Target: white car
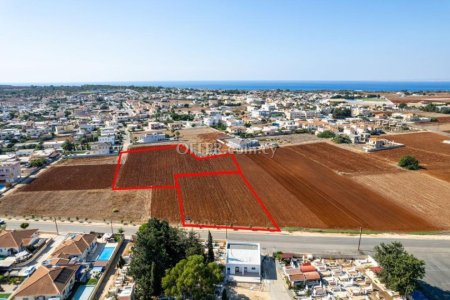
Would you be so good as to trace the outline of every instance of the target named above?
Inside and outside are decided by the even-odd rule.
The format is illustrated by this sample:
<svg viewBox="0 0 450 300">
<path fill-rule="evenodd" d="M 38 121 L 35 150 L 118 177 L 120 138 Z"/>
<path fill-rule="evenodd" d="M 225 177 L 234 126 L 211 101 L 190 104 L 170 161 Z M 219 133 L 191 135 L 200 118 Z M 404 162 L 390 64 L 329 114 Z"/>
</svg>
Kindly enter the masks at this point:
<svg viewBox="0 0 450 300">
<path fill-rule="evenodd" d="M 7 223 L 2 219 L 0 219 L 0 225 L 4 225 Z"/>
<path fill-rule="evenodd" d="M 23 274 L 28 277 L 29 276 L 33 274 L 33 273 L 36 269 L 36 267 L 34 266 L 29 266 L 31 267 L 27 267 L 24 271 Z"/>
</svg>

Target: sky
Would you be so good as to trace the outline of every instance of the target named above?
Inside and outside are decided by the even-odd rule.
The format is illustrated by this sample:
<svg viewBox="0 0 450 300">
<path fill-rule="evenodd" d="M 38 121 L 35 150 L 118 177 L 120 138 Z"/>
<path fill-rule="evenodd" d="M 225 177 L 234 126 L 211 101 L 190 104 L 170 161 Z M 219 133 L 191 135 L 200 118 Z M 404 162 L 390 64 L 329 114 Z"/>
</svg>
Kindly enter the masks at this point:
<svg viewBox="0 0 450 300">
<path fill-rule="evenodd" d="M 160 0 L 131 1 L 99 0 L 54 0 L 50 1 L 0 0 L 0 83 L 20 83 L 148 81 L 251 80 L 307 80 L 450 81 L 450 0 L 382 0 L 372 1 L 350 0 Z"/>
</svg>

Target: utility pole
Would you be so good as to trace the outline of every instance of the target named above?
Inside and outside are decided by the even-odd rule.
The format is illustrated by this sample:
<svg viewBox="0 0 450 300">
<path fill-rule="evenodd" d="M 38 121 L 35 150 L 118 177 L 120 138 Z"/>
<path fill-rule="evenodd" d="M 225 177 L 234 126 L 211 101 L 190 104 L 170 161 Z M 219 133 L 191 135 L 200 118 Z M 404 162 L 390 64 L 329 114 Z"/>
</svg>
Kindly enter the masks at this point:
<svg viewBox="0 0 450 300">
<path fill-rule="evenodd" d="M 54 217 L 54 221 L 56 229 L 57 235 L 59 235 L 59 231 L 57 222 L 56 217 Z"/>
<path fill-rule="evenodd" d="M 110 222 L 111 230 L 111 234 L 114 235 L 113 226 L 112 221 L 113 223 L 112 218 Z"/>
<path fill-rule="evenodd" d="M 360 227 L 360 232 L 358 246 L 358 251 L 360 251 L 361 240 L 362 236 L 362 227 Z"/>
</svg>

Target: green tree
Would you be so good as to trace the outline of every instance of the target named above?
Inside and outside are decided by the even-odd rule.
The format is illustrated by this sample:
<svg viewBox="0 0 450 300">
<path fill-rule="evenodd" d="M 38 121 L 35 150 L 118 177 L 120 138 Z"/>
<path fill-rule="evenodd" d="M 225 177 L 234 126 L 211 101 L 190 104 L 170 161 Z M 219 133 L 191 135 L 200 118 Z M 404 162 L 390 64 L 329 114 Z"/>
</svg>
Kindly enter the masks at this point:
<svg viewBox="0 0 450 300">
<path fill-rule="evenodd" d="M 405 103 L 400 103 L 398 107 L 401 109 L 403 109 L 407 108 L 407 104 Z"/>
<path fill-rule="evenodd" d="M 74 150 L 75 148 L 75 144 L 72 142 L 68 140 L 67 140 L 62 144 L 62 148 L 66 151 L 70 152 Z"/>
<path fill-rule="evenodd" d="M 326 131 L 320 132 L 321 133 L 317 134 L 317 137 L 322 138 L 333 138 L 335 137 L 335 133 L 329 130 L 324 130 Z"/>
<path fill-rule="evenodd" d="M 401 157 L 401 158 L 398 164 L 401 167 L 410 170 L 416 170 L 420 169 L 419 161 L 414 157 L 409 155 L 408 155 Z"/>
<path fill-rule="evenodd" d="M 382 268 L 380 275 L 380 279 L 388 288 L 396 291 L 403 295 L 410 295 L 417 287 L 417 281 L 425 276 L 425 262 L 415 257 L 404 250 L 403 245 L 399 242 L 394 242 L 389 244 L 381 243 L 379 246 L 375 247 L 375 258 Z"/>
<path fill-rule="evenodd" d="M 45 165 L 46 161 L 46 159 L 44 158 L 37 158 L 39 159 L 34 159 L 30 161 L 29 165 L 32 167 L 41 167 Z"/>
<path fill-rule="evenodd" d="M 168 271 L 162 281 L 162 285 L 166 294 L 167 295 L 181 298 L 202 299 L 210 299 L 213 297 L 215 285 L 219 283 L 223 280 L 223 276 L 219 266 L 215 262 L 207 263 L 203 255 L 194 255 L 180 261 L 177 265 Z"/>
<path fill-rule="evenodd" d="M 351 117 L 351 110 L 347 108 L 335 108 L 332 113 L 333 118 L 336 119 L 344 119 L 348 117 Z"/>
<path fill-rule="evenodd" d="M 25 229 L 29 227 L 29 223 L 21 223 L 20 226 L 22 229 Z"/>
<path fill-rule="evenodd" d="M 130 264 L 130 274 L 134 279 L 136 283 L 136 288 L 137 298 L 146 300 L 161 293 L 161 277 L 167 269 L 174 267 L 180 260 L 186 258 L 186 253 L 190 252 L 195 253 L 197 249 L 201 249 L 201 245 L 198 240 L 198 236 L 194 232 L 187 234 L 182 230 L 169 226 L 168 222 L 153 218 L 140 227 L 137 233 L 136 242 L 133 248 L 133 259 Z"/>
<path fill-rule="evenodd" d="M 43 144 L 43 142 L 41 141 L 35 146 L 35 150 L 43 150 L 44 149 Z"/>
<path fill-rule="evenodd" d="M 209 232 L 208 230 L 207 252 L 207 262 L 214 262 L 214 255 L 213 244 L 213 240 L 210 230 Z"/>
<path fill-rule="evenodd" d="M 201 245 L 199 237 L 197 233 L 193 231 L 191 231 L 186 234 L 184 239 L 183 240 L 183 246 L 185 250 L 185 256 L 187 257 L 193 255 L 202 255 L 204 252 L 204 247 Z"/>
<path fill-rule="evenodd" d="M 336 135 L 332 140 L 334 143 L 341 144 L 349 144 L 351 143 L 351 139 L 346 135 L 343 135 L 339 134 L 340 135 Z"/>
</svg>

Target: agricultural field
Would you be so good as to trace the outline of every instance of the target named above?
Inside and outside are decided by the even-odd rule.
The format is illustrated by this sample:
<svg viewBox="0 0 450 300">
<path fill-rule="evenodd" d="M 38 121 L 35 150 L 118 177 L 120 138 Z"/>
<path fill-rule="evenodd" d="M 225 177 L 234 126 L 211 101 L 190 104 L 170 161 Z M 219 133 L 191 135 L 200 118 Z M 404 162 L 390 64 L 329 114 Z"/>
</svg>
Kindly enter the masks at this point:
<svg viewBox="0 0 450 300">
<path fill-rule="evenodd" d="M 178 177 L 182 197 L 185 217 L 190 219 L 194 224 L 211 224 L 269 228 L 274 226 L 239 174 L 234 174 L 230 175 Z"/>
<path fill-rule="evenodd" d="M 118 157 L 108 157 L 73 159 L 63 160 L 39 174 L 37 178 L 26 184 L 21 184 L 13 191 L 0 199 L 0 211 L 2 215 L 15 216 L 41 216 L 76 219 L 85 220 L 94 220 L 113 219 L 117 221 L 123 220 L 129 222 L 144 221 L 150 217 L 151 191 L 113 191 L 111 187 Z"/>
<path fill-rule="evenodd" d="M 287 148 L 304 157 L 333 170 L 340 174 L 370 174 L 377 173 L 394 172 L 398 171 L 398 168 L 385 163 L 373 156 L 370 156 L 364 153 L 352 152 L 328 143 L 320 142 L 322 143 L 308 144 Z"/>
<path fill-rule="evenodd" d="M 9 216 L 45 216 L 94 220 L 111 219 L 129 222 L 141 222 L 150 217 L 162 218 L 176 224 L 181 223 L 180 198 L 184 215 L 193 224 L 272 228 L 276 227 L 338 229 L 365 229 L 377 231 L 426 231 L 450 229 L 450 216 L 443 213 L 449 205 L 450 146 L 441 143 L 445 136 L 429 133 L 413 133 L 398 135 L 386 135 L 387 138 L 406 144 L 404 148 L 368 153 L 347 150 L 329 143 L 319 142 L 278 148 L 272 158 L 272 153 L 247 153 L 208 158 L 177 153 L 176 148 L 166 148 L 150 151 L 138 148 L 122 155 L 115 184 L 119 190 L 112 190 L 113 179 L 116 169 L 117 157 L 64 160 L 38 175 L 36 179 L 0 199 L 0 212 Z M 426 169 L 419 171 L 405 171 L 397 166 L 398 159 L 405 154 L 416 155 Z M 271 223 L 272 216 L 276 224 Z"/>
<path fill-rule="evenodd" d="M 368 175 L 355 177 L 354 180 L 364 186 L 373 191 L 378 193 L 394 202 L 405 209 L 411 209 L 419 216 L 425 220 L 432 222 L 437 226 L 445 228 L 450 228 L 450 196 L 450 183 L 437 179 L 424 173 L 414 172 L 405 172 L 398 174 Z"/>
<path fill-rule="evenodd" d="M 416 216 L 414 212 L 403 208 L 392 201 L 356 182 L 351 177 L 339 175 L 333 170 L 300 154 L 302 146 L 279 148 L 273 159 L 266 155 L 258 154 L 239 155 L 238 160 L 244 173 L 256 191 L 262 198 L 268 209 L 281 227 L 349 228 L 357 228 L 361 227 L 373 230 L 396 230 L 400 231 L 417 230 L 431 230 L 437 228 L 426 220 Z M 362 157 L 358 164 L 363 165 L 366 159 Z M 351 151 L 346 155 L 352 155 Z"/>
<path fill-rule="evenodd" d="M 36 191 L 50 191 L 73 190 L 105 189 L 111 188 L 115 168 L 115 164 L 103 164 L 99 165 L 90 164 L 86 165 L 69 165 L 55 166 L 47 170 L 41 174 L 29 184 L 25 184 L 20 190 L 29 192 Z"/>
<path fill-rule="evenodd" d="M 174 174 L 198 172 L 227 171 L 232 171 L 236 170 L 236 166 L 230 156 L 226 156 L 209 159 L 198 160 L 189 154 L 182 154 L 178 153 L 176 148 L 128 153 L 123 155 L 121 159 L 121 164 L 116 185 L 119 188 L 143 187 L 150 186 L 174 186 Z M 179 150 L 184 152 L 184 148 Z"/>
<path fill-rule="evenodd" d="M 78 218 L 79 220 L 100 221 L 112 219 L 116 221 L 135 222 L 143 222 L 150 217 L 150 200 L 152 191 L 148 190 L 138 191 L 113 191 L 110 189 L 86 190 L 70 190 L 27 192 L 17 191 L 10 195 L 1 198 L 0 203 L 0 210 L 2 216 L 30 217 L 35 216 L 56 217 L 68 220 L 69 217 L 73 222 Z"/>
<path fill-rule="evenodd" d="M 402 103 L 407 103 L 428 102 L 450 102 L 450 93 L 429 93 L 425 95 L 413 95 L 402 97 L 400 95 L 393 93 L 387 93 L 385 94 L 381 94 L 384 96 L 392 102 L 397 103 L 395 104 Z"/>
<path fill-rule="evenodd" d="M 450 165 L 450 144 L 446 144 L 441 141 L 450 139 L 450 137 L 434 133 L 426 132 L 422 132 L 418 133 L 414 133 L 393 135 L 387 135 L 383 137 L 393 141 L 405 144 L 405 147 L 385 151 L 381 151 L 370 154 L 372 155 L 385 160 L 393 164 L 397 164 L 401 157 L 405 155 L 411 155 L 417 158 L 424 169 L 420 171 L 434 176 L 441 179 L 449 181 Z"/>
</svg>

